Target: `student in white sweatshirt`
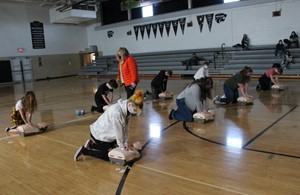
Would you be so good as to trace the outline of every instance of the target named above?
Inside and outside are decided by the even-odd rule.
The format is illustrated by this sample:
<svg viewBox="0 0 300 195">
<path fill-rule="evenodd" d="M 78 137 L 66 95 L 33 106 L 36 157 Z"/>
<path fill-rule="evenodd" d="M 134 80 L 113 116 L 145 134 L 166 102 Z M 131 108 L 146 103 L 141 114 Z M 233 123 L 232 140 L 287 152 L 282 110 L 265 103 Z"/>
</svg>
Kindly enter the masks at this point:
<svg viewBox="0 0 300 195">
<path fill-rule="evenodd" d="M 194 76 L 194 80 L 200 80 L 202 78 L 208 77 L 209 75 L 209 69 L 208 71 L 209 62 L 207 61 L 205 61 L 203 66 L 199 68 L 197 72 L 196 72 Z"/>
<path fill-rule="evenodd" d="M 140 114 L 143 107 L 143 95 L 141 90 L 139 90 L 128 99 L 124 100 L 121 99 L 116 103 L 109 107 L 97 120 L 97 121 L 90 125 L 90 135 L 92 140 L 88 139 L 85 144 L 78 149 L 74 156 L 74 162 L 82 155 L 92 156 L 98 158 L 109 161 L 108 152 L 115 147 L 119 147 L 125 150 L 128 150 L 128 124 L 130 116 L 134 116 Z"/>
</svg>

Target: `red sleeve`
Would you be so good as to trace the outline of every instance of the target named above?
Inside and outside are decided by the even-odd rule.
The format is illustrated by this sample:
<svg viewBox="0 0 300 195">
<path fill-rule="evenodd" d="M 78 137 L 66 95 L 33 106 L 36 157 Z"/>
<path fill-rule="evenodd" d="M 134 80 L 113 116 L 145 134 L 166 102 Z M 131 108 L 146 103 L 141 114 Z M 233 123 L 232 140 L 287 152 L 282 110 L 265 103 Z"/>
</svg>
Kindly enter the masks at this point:
<svg viewBox="0 0 300 195">
<path fill-rule="evenodd" d="M 130 69 L 130 73 L 131 83 L 133 83 L 137 84 L 139 81 L 138 71 L 137 66 L 136 60 L 132 57 L 129 57 L 127 62 L 128 64 L 128 68 Z"/>
</svg>

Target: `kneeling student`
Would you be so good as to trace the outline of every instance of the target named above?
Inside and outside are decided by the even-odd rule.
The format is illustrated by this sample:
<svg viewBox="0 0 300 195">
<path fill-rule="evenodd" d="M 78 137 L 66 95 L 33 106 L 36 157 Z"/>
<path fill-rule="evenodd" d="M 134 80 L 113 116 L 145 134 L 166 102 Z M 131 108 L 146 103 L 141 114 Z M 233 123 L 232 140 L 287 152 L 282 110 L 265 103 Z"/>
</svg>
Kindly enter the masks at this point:
<svg viewBox="0 0 300 195">
<path fill-rule="evenodd" d="M 93 106 L 91 108 L 91 112 L 96 111 L 100 113 L 102 113 L 104 112 L 103 107 L 107 105 L 111 105 L 113 101 L 113 89 L 115 89 L 119 86 L 118 85 L 115 79 L 112 79 L 108 82 L 104 83 L 99 86 L 97 92 L 96 92 L 94 97 L 97 107 Z M 110 93 L 111 93 L 111 97 L 109 100 L 108 95 Z"/>
<path fill-rule="evenodd" d="M 254 98 L 252 96 L 248 94 L 248 84 L 250 81 L 250 76 L 253 71 L 251 67 L 245 66 L 243 69 L 229 78 L 224 82 L 223 86 L 224 94 L 226 95 L 221 97 L 217 96 L 214 99 L 214 103 L 219 104 L 224 104 L 237 103 L 237 99 L 238 99 L 240 95 L 246 98 L 250 98 L 250 99 Z"/>
<path fill-rule="evenodd" d="M 151 89 L 152 93 L 146 92 L 145 95 L 149 95 L 153 97 L 152 98 L 156 100 L 157 99 L 159 98 L 159 94 L 167 91 L 167 86 L 168 78 L 172 76 L 172 70 L 161 70 L 154 78 L 151 83 Z"/>
<path fill-rule="evenodd" d="M 277 85 L 279 84 L 278 79 L 278 75 L 283 73 L 282 72 L 281 65 L 277 63 L 273 64 L 272 68 L 268 70 L 259 78 L 259 82 L 257 86 L 256 87 L 257 90 L 270 90 L 272 86 L 273 85 Z"/>
<path fill-rule="evenodd" d="M 211 77 L 206 77 L 199 80 L 197 80 L 193 82 L 189 85 L 180 93 L 176 99 L 176 103 L 178 108 L 176 111 L 172 109 L 169 115 L 169 119 L 174 119 L 182 121 L 189 122 L 193 121 L 193 114 L 197 112 L 202 112 L 207 113 L 207 106 L 206 102 L 207 98 L 211 99 L 212 98 L 211 93 L 213 86 L 213 81 Z"/>
<path fill-rule="evenodd" d="M 92 139 L 87 140 L 84 146 L 80 146 L 76 152 L 74 156 L 74 162 L 82 155 L 92 156 L 98 158 L 109 161 L 108 155 L 109 151 L 116 147 L 118 147 L 124 150 L 129 150 L 128 141 L 128 127 L 130 116 L 135 116 L 140 114 L 143 107 L 143 95 L 141 90 L 137 91 L 128 99 L 123 100 L 121 99 L 116 103 L 110 106 L 97 120 L 97 121 L 90 125 L 90 135 Z"/>
<path fill-rule="evenodd" d="M 33 127 L 37 126 L 33 124 L 31 120 L 32 120 L 32 115 L 35 110 L 37 110 L 37 101 L 35 93 L 33 91 L 29 91 L 27 92 L 26 92 L 25 96 L 18 100 L 15 106 L 14 106 L 10 115 L 10 119 L 12 124 L 14 125 L 13 127 L 9 127 L 4 130 L 7 132 L 16 133 L 20 133 L 19 129 L 17 127 L 25 124 Z"/>
</svg>

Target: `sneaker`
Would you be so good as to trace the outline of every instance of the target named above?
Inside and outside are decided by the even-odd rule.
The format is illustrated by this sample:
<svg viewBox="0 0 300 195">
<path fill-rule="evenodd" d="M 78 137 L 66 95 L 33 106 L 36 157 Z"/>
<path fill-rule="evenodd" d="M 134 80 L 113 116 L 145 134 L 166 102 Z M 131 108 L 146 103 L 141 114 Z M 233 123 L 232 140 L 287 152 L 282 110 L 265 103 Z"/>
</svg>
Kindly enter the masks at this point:
<svg viewBox="0 0 300 195">
<path fill-rule="evenodd" d="M 11 126 L 13 127 L 8 127 L 4 129 L 6 131 L 4 132 L 9 132 L 10 130 L 15 129 L 18 127 L 16 126 Z"/>
<path fill-rule="evenodd" d="M 173 108 L 169 114 L 169 117 L 167 117 L 171 120 L 174 118 L 172 116 L 174 112 Z"/>
<path fill-rule="evenodd" d="M 76 162 L 78 158 L 82 155 L 83 155 L 83 152 L 84 146 L 81 146 L 76 152 L 73 159 L 74 159 L 75 163 Z"/>
<path fill-rule="evenodd" d="M 91 148 L 91 144 L 93 144 L 93 141 L 89 139 L 88 139 L 85 144 L 84 146 L 86 149 L 90 149 Z"/>
<path fill-rule="evenodd" d="M 216 95 L 214 99 L 213 97 L 213 102 L 218 101 L 219 101 L 220 97 L 220 96 L 217 95 L 217 97 Z"/>
<path fill-rule="evenodd" d="M 261 90 L 261 86 L 259 82 L 256 86 L 256 90 L 260 91 Z"/>
</svg>

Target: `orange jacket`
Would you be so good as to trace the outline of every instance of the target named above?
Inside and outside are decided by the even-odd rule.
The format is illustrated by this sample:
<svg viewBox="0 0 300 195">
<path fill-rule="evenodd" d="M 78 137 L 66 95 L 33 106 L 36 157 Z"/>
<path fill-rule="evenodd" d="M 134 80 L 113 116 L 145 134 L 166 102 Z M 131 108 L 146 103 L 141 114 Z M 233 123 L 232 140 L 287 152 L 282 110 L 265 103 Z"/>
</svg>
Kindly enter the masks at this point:
<svg viewBox="0 0 300 195">
<path fill-rule="evenodd" d="M 121 80 L 120 73 L 120 69 L 122 69 L 122 76 L 124 81 L 125 86 L 129 86 L 133 83 L 137 84 L 140 80 L 139 79 L 138 70 L 136 61 L 132 56 L 128 56 L 124 61 L 125 62 L 121 65 L 120 61 L 118 61 L 118 73 L 117 80 L 119 81 Z"/>
</svg>

